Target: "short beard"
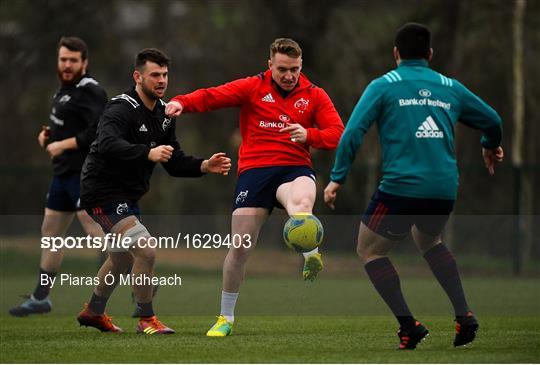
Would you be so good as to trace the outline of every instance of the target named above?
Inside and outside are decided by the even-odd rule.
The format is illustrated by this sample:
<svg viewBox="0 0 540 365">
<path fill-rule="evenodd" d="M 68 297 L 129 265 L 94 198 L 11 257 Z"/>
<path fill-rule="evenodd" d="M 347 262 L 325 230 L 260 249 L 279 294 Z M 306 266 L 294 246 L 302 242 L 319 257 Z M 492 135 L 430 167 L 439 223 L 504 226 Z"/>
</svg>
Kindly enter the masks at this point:
<svg viewBox="0 0 540 365">
<path fill-rule="evenodd" d="M 82 68 L 76 73 L 74 73 L 74 77 L 69 81 L 65 81 L 62 77 L 62 73 L 58 68 L 57 70 L 57 74 L 60 81 L 63 87 L 68 87 L 76 85 L 82 78 L 84 76 L 83 72 L 83 68 Z"/>
<path fill-rule="evenodd" d="M 149 89 L 144 86 L 144 83 L 141 83 L 141 88 L 142 92 L 150 99 L 153 100 L 158 100 L 161 98 L 156 95 Z"/>
</svg>

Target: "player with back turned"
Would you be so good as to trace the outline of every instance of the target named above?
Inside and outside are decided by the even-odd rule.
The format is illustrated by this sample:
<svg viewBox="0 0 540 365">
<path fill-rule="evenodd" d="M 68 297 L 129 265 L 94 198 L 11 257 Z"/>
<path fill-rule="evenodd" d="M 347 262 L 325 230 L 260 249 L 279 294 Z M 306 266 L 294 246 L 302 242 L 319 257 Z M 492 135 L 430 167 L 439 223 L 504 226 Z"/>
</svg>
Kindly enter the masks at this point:
<svg viewBox="0 0 540 365">
<path fill-rule="evenodd" d="M 149 189 L 150 178 L 156 164 L 160 163 L 172 177 L 199 177 L 206 173 L 227 174 L 231 166 L 230 159 L 223 153 L 218 153 L 205 160 L 187 155 L 182 151 L 175 134 L 175 120 L 165 116 L 165 103 L 161 100 L 167 88 L 169 59 L 164 53 L 156 49 L 145 49 L 137 54 L 133 76 L 136 86 L 124 93 L 112 98 L 101 117 L 96 136 L 84 165 L 81 180 L 81 204 L 95 221 L 107 232 L 122 236 L 124 241 L 129 237 L 128 247 L 116 244 L 108 247 L 110 266 L 102 266 L 98 273 L 99 281 L 89 302 L 77 318 L 81 325 L 94 327 L 104 332 L 122 332 L 120 328 L 113 324 L 110 317 L 105 314 L 105 307 L 109 298 L 119 281 L 120 275 L 125 274 L 131 267 L 131 275 L 135 280 L 142 279 L 142 285 L 134 281 L 133 288 L 139 318 L 137 333 L 162 334 L 175 333 L 172 329 L 166 326 L 155 316 L 152 303 L 152 286 L 144 279 L 153 277 L 156 247 L 147 243 L 151 235 L 140 220 L 139 200 Z M 115 279 L 112 285 L 104 278 L 109 272 Z"/>
<path fill-rule="evenodd" d="M 440 284 L 447 294 L 454 308 L 456 324 L 454 346 L 466 345 L 474 340 L 479 325 L 466 300 L 455 258 L 442 241 L 441 233 L 453 208 L 457 193 L 458 175 L 454 146 L 454 128 L 457 121 L 483 132 L 481 140 L 483 158 L 490 174 L 494 174 L 494 164 L 503 160 L 501 119 L 495 111 L 458 81 L 447 77 L 429 68 L 428 63 L 432 59 L 431 34 L 426 26 L 409 22 L 397 32 L 393 54 L 398 67 L 370 83 L 353 111 L 339 145 L 329 183 L 324 192 L 324 200 L 333 208 L 338 189 L 344 183 L 356 153 L 367 130 L 373 123 L 377 123 L 382 151 L 382 163 L 383 177 L 363 217 L 359 232 L 357 251 L 365 266 L 365 270 L 377 291 L 394 314 L 400 325 L 399 333 L 400 349 L 414 349 L 420 341 L 428 335 L 428 329 L 414 318 L 402 294 L 399 277 L 387 255 L 393 246 L 411 231 L 413 239 Z"/>
</svg>

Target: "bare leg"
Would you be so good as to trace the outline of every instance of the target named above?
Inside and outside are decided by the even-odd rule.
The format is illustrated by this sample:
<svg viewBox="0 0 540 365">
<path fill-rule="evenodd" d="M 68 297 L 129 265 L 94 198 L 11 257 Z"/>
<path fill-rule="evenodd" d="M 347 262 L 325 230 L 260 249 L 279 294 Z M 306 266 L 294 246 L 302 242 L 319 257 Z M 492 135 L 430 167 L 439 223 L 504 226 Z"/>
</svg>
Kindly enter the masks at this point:
<svg viewBox="0 0 540 365">
<path fill-rule="evenodd" d="M 276 195 L 277 200 L 284 206 L 288 214 L 291 215 L 298 213 L 312 213 L 312 212 L 316 197 L 316 185 L 312 178 L 305 176 L 301 176 L 290 182 L 282 184 L 277 190 Z"/>
<path fill-rule="evenodd" d="M 130 250 L 134 257 L 131 275 L 136 278 L 141 276 L 152 277 L 154 273 L 155 255 L 155 249 L 146 247 L 145 248 L 137 247 L 132 247 Z M 152 295 L 153 285 L 133 285 L 133 292 L 138 303 L 147 303 L 152 301 Z"/>
<path fill-rule="evenodd" d="M 233 213 L 231 227 L 232 237 L 241 237 L 242 241 L 240 245 L 236 242 L 238 247 L 231 246 L 225 259 L 223 267 L 223 291 L 230 293 L 238 293 L 244 278 L 245 272 L 245 265 L 248 259 L 250 253 L 254 248 L 257 242 L 258 236 L 261 228 L 268 216 L 268 211 L 264 208 L 238 208 Z M 250 242 L 244 238 L 249 237 Z"/>
<path fill-rule="evenodd" d="M 385 257 L 392 248 L 396 245 L 396 241 L 389 240 L 377 234 L 371 230 L 362 222 L 360 226 L 358 237 L 357 252 L 358 255 L 364 264 L 367 264 L 372 261 Z"/>
<path fill-rule="evenodd" d="M 103 264 L 98 272 L 99 283 L 93 292 L 100 297 L 105 298 L 109 298 L 119 282 L 121 274 L 125 274 L 131 267 L 133 263 L 133 256 L 128 252 L 110 252 L 109 256 Z M 105 276 L 110 273 L 114 277 L 114 281 L 112 285 L 106 284 Z"/>
<path fill-rule="evenodd" d="M 131 275 L 134 277 L 142 277 L 140 276 L 152 277 L 154 272 L 155 254 L 155 248 L 151 248 L 146 245 L 149 234 L 146 230 L 146 237 L 139 239 L 130 247 L 129 252 L 133 256 Z M 111 230 L 111 232 L 123 235 L 137 225 L 141 226 L 138 220 L 135 216 L 129 216 L 116 224 Z M 147 303 L 152 301 L 152 285 L 133 285 L 133 292 L 138 303 Z M 110 255 L 113 269 L 117 275 L 127 272 L 129 261 L 125 255 L 116 255 L 117 253 L 109 252 L 114 255 Z M 124 254 L 126 252 L 119 252 Z"/>
<path fill-rule="evenodd" d="M 153 260 L 149 270 L 141 261 L 141 257 L 144 249 L 132 246 L 129 251 L 116 251 L 109 248 L 109 257 L 103 264 L 99 270 L 98 275 L 100 282 L 95 288 L 91 299 L 89 303 L 89 308 L 93 313 L 100 314 L 104 313 L 106 304 L 110 296 L 118 284 L 120 275 L 125 274 L 133 264 L 134 269 L 138 267 L 138 273 L 153 273 Z M 137 217 L 131 216 L 122 220 L 112 227 L 111 232 L 123 235 L 130 229 L 136 226 L 138 222 Z M 145 298 L 143 289 L 138 286 L 134 286 L 134 291 L 139 302 L 140 297 Z M 113 275 L 115 279 L 113 285 L 108 285 L 105 278 L 109 273 Z M 137 256 L 139 259 L 138 266 L 133 263 L 137 261 Z M 148 302 L 151 302 L 151 296 Z"/>
<path fill-rule="evenodd" d="M 77 217 L 82 227 L 86 233 L 92 237 L 103 237 L 104 233 L 100 225 L 93 220 L 88 214 L 85 210 L 79 210 L 77 213 Z"/>
<path fill-rule="evenodd" d="M 41 231 L 43 237 L 64 237 L 74 217 L 74 213 L 53 210 L 46 207 L 43 221 Z M 49 249 L 43 249 L 40 262 L 40 268 L 47 272 L 56 273 L 60 270 L 63 257 L 63 250 L 59 250 L 54 252 Z"/>
<path fill-rule="evenodd" d="M 312 178 L 305 176 L 301 176 L 290 182 L 282 184 L 277 190 L 276 195 L 277 200 L 283 205 L 290 216 L 299 213 L 307 213 L 312 214 L 314 204 L 316 197 L 316 186 L 315 182 Z M 314 281 L 318 274 L 323 268 L 323 262 L 317 246 L 313 250 L 303 253 L 305 261 L 302 274 L 304 280 Z"/>
</svg>

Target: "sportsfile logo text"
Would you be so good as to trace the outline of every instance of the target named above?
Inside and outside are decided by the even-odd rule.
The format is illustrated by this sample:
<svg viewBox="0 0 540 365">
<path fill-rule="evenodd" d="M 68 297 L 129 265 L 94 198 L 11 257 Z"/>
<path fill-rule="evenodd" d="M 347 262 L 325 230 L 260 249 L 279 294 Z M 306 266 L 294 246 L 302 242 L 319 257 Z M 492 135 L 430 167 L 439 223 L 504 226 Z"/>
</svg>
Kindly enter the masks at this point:
<svg viewBox="0 0 540 365">
<path fill-rule="evenodd" d="M 54 237 L 46 236 L 41 238 L 41 248 L 56 252 L 61 249 L 80 249 L 85 248 L 98 249 L 104 252 L 108 249 L 120 249 L 127 250 L 136 244 L 141 248 L 200 248 L 209 249 L 214 248 L 231 247 L 238 248 L 242 247 L 246 248 L 250 248 L 252 244 L 252 239 L 250 234 L 229 234 L 223 235 L 215 233 L 197 233 L 193 234 L 189 233 L 178 233 L 175 238 L 171 236 L 149 237 L 140 237 L 135 243 L 132 238 L 121 234 L 112 233 L 108 233 L 104 236 L 93 237 L 89 235 L 82 237 Z"/>
<path fill-rule="evenodd" d="M 46 236 L 41 238 L 41 249 L 49 249 L 52 253 L 64 248 L 68 249 L 81 248 L 99 249 L 104 252 L 108 248 L 120 248 L 129 249 L 133 243 L 131 237 L 113 233 L 107 233 L 104 237 L 99 236 L 93 237 L 89 235 L 82 237 L 50 237 Z"/>
</svg>

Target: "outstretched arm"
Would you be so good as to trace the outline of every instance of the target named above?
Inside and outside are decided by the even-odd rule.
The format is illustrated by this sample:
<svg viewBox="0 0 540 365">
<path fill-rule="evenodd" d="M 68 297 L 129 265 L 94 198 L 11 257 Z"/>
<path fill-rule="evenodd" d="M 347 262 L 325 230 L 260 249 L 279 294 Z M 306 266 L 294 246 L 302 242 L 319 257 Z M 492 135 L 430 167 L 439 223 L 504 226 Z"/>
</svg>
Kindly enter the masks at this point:
<svg viewBox="0 0 540 365">
<path fill-rule="evenodd" d="M 179 177 L 199 177 L 206 173 L 213 173 L 227 175 L 231 167 L 231 160 L 222 151 L 213 155 L 208 159 L 199 158 L 185 154 L 180 145 L 176 137 L 175 127 L 176 127 L 175 121 L 173 121 L 168 132 L 168 146 L 158 146 L 161 147 L 167 147 L 170 154 L 168 158 L 164 161 L 160 161 L 170 176 Z"/>
<path fill-rule="evenodd" d="M 249 78 L 240 79 L 215 87 L 199 89 L 191 93 L 183 95 L 178 95 L 172 98 L 166 107 L 165 112 L 169 117 L 174 117 L 178 116 L 183 112 L 205 112 L 227 107 L 236 107 L 240 106 L 249 99 L 253 86 L 256 81 L 257 77 L 247 77 Z"/>
<path fill-rule="evenodd" d="M 170 176 L 179 177 L 198 177 L 208 173 L 213 173 L 227 176 L 231 167 L 231 159 L 227 157 L 225 153 L 221 152 L 214 154 L 208 159 L 203 159 L 188 155 L 185 154 L 179 147 L 173 150 L 170 158 L 165 161 L 162 161 L 162 164 Z"/>
<path fill-rule="evenodd" d="M 358 149 L 362 143 L 363 137 L 369 128 L 380 117 L 381 107 L 382 91 L 372 82 L 366 89 L 356 106 L 347 124 L 338 146 L 335 162 L 330 177 L 331 181 L 343 184 L 347 176 Z"/>
</svg>

